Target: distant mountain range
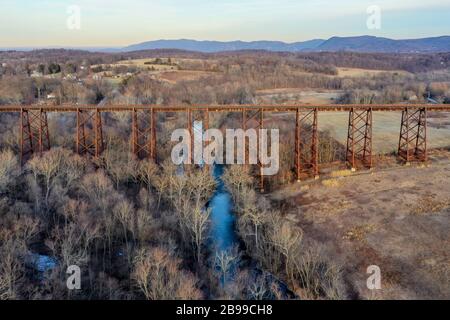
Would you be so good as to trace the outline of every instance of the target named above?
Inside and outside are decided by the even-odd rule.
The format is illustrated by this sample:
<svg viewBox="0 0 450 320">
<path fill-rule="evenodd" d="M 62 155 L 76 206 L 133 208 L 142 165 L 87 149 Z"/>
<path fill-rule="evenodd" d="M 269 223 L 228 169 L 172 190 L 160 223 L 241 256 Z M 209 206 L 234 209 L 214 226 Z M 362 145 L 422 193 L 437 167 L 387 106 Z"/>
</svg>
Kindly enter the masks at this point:
<svg viewBox="0 0 450 320">
<path fill-rule="evenodd" d="M 251 42 L 237 41 L 228 42 L 212 41 L 200 41 L 183 39 L 179 40 L 161 40 L 145 42 L 128 46 L 117 51 L 128 52 L 133 51 L 157 49 L 176 49 L 209 53 L 227 51 L 254 50 L 261 50 L 285 52 L 312 52 L 329 51 L 333 52 L 340 51 L 367 52 L 390 53 L 417 53 L 440 52 L 450 52 L 450 36 L 445 36 L 419 39 L 397 40 L 386 38 L 370 36 L 360 36 L 356 37 L 333 37 L 327 40 L 319 39 L 311 40 L 302 42 L 288 43 L 277 41 L 255 41 Z"/>
<path fill-rule="evenodd" d="M 156 49 L 176 49 L 209 53 L 216 52 L 230 51 L 251 50 L 283 51 L 288 52 L 292 52 L 308 50 L 312 50 L 318 47 L 325 42 L 325 40 L 319 39 L 293 43 L 286 43 L 279 41 L 255 41 L 251 42 L 237 41 L 226 42 L 214 41 L 200 41 L 183 39 L 181 40 L 163 40 L 151 41 L 129 46 L 122 49 L 124 51 L 132 51 Z"/>
<path fill-rule="evenodd" d="M 237 41 L 224 42 L 216 41 L 201 41 L 185 39 L 175 40 L 162 40 L 150 41 L 123 47 L 68 47 L 65 49 L 73 49 L 84 50 L 94 52 L 106 52 L 113 53 L 160 49 L 172 49 L 210 53 L 232 51 L 255 50 L 262 50 L 278 52 L 336 52 L 341 51 L 385 53 L 419 53 L 450 52 L 450 36 L 433 37 L 418 39 L 396 40 L 387 38 L 370 36 L 358 36 L 356 37 L 333 37 L 327 40 L 321 39 L 316 39 L 307 41 L 291 43 L 287 43 L 279 41 L 255 41 L 251 42 Z M 10 50 L 27 51 L 35 49 L 52 49 L 59 48 L 56 46 L 43 48 L 0 48 L 0 50 Z"/>
</svg>

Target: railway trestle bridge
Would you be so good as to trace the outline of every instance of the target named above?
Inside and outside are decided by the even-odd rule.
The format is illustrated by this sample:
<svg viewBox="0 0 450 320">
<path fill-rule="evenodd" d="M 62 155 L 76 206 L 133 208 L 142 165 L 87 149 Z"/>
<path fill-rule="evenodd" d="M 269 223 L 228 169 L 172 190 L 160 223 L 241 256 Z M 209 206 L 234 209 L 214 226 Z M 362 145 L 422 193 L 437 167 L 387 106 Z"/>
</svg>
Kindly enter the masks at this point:
<svg viewBox="0 0 450 320">
<path fill-rule="evenodd" d="M 297 179 L 306 174 L 315 177 L 319 176 L 318 151 L 318 112 L 345 112 L 349 114 L 346 154 L 346 159 L 351 169 L 371 168 L 373 164 L 372 132 L 374 112 L 401 112 L 402 116 L 399 131 L 398 157 L 406 163 L 414 161 L 427 162 L 427 112 L 450 112 L 450 105 L 408 104 L 380 105 L 367 105 L 357 104 L 353 105 L 240 105 L 190 106 L 174 106 L 170 107 L 152 106 L 113 105 L 100 107 L 75 105 L 47 106 L 22 105 L 12 106 L 0 106 L 0 112 L 16 113 L 20 114 L 20 139 L 19 143 L 21 162 L 25 162 L 32 154 L 39 154 L 50 149 L 51 144 L 47 117 L 48 113 L 76 113 L 76 153 L 99 158 L 104 148 L 104 138 L 102 126 L 102 114 L 110 112 L 131 112 L 131 151 L 139 158 L 157 159 L 157 113 L 184 113 L 187 119 L 186 125 L 191 135 L 193 145 L 193 122 L 202 121 L 204 130 L 209 129 L 209 116 L 211 112 L 241 113 L 242 129 L 264 129 L 264 115 L 272 113 L 295 113 L 295 167 Z M 260 174 L 260 188 L 264 191 L 264 176 Z M 258 163 L 259 172 L 262 173 L 262 164 Z"/>
</svg>

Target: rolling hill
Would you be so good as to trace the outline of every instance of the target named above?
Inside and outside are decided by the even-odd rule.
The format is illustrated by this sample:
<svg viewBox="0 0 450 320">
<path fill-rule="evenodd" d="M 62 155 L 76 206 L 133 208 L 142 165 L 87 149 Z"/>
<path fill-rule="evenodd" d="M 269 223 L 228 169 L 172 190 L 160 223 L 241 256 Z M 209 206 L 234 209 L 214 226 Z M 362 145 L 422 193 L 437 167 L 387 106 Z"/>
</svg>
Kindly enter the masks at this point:
<svg viewBox="0 0 450 320">
<path fill-rule="evenodd" d="M 132 51 L 158 49 L 178 49 L 192 51 L 197 51 L 209 53 L 214 52 L 250 50 L 284 51 L 295 51 L 312 50 L 324 43 L 326 41 L 319 39 L 288 44 L 280 41 L 256 41 L 252 42 L 236 41 L 227 42 L 213 41 L 201 41 L 182 39 L 180 40 L 161 40 L 151 41 L 133 45 L 123 48 L 123 51 Z"/>
<path fill-rule="evenodd" d="M 368 36 L 362 36 L 358 37 L 333 37 L 319 45 L 315 50 L 318 51 L 346 51 L 363 52 L 406 53 L 415 52 L 419 53 L 436 52 L 446 52 L 450 51 L 450 36 L 446 36 L 430 38 L 403 40 L 395 40 L 387 38 Z"/>
<path fill-rule="evenodd" d="M 145 42 L 128 46 L 119 50 L 127 52 L 132 51 L 158 49 L 176 49 L 209 53 L 215 52 L 249 50 L 258 50 L 294 52 L 309 52 L 326 51 L 331 52 L 342 51 L 365 52 L 402 53 L 450 52 L 450 36 L 445 36 L 419 39 L 397 40 L 386 38 L 370 36 L 359 36 L 357 37 L 333 37 L 327 40 L 317 39 L 302 42 L 288 43 L 277 41 L 255 41 L 251 42 L 237 41 L 226 42 L 214 41 L 201 41 L 184 39 L 178 40 L 158 40 Z"/>
</svg>

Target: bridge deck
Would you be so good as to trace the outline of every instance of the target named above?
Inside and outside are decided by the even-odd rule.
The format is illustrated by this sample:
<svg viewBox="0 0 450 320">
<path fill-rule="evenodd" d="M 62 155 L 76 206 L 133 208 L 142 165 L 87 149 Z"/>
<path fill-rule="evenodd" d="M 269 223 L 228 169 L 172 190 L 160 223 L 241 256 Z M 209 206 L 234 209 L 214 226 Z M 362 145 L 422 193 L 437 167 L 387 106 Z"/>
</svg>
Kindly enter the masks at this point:
<svg viewBox="0 0 450 320">
<path fill-rule="evenodd" d="M 207 110 L 211 112 L 237 112 L 245 110 L 261 110 L 265 112 L 294 112 L 299 109 L 316 109 L 320 112 L 342 112 L 349 111 L 353 109 L 360 110 L 364 110 L 371 109 L 372 111 L 387 112 L 396 112 L 405 110 L 405 108 L 412 109 L 421 109 L 425 108 L 428 111 L 439 112 L 450 112 L 450 104 L 372 104 L 368 105 L 358 104 L 345 104 L 340 105 L 336 104 L 322 105 L 237 105 L 179 106 L 133 105 L 109 105 L 100 107 L 92 105 L 77 105 L 62 105 L 58 106 L 44 105 L 12 105 L 0 106 L 0 112 L 19 112 L 22 110 L 41 110 L 47 112 L 76 112 L 80 110 L 98 110 L 102 112 L 114 112 L 140 110 L 152 109 L 157 112 L 184 112 L 187 110 L 199 110 L 197 111 Z"/>
</svg>

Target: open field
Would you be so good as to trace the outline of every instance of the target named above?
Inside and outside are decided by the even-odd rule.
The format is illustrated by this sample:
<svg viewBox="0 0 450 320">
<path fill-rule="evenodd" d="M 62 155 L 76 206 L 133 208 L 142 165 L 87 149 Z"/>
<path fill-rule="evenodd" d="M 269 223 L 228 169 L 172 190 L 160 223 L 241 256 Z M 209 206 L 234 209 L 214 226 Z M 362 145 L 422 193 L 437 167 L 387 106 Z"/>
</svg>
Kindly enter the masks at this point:
<svg viewBox="0 0 450 320">
<path fill-rule="evenodd" d="M 447 185 L 450 180 L 450 167 L 449 154 L 445 153 L 446 160 L 432 161 L 431 167 L 408 167 L 371 172 L 362 172 L 354 175 L 292 185 L 271 195 L 273 200 L 283 204 L 285 216 L 291 222 L 299 225 L 307 235 L 321 244 L 325 253 L 336 262 L 342 266 L 347 282 L 352 284 L 349 295 L 355 298 L 380 299 L 450 299 L 450 238 L 448 232 L 450 228 L 450 193 Z M 366 268 L 371 265 L 377 265 L 381 268 L 382 278 L 382 289 L 378 291 L 369 291 L 366 287 Z"/>
<path fill-rule="evenodd" d="M 338 76 L 343 77 L 365 77 L 363 78 L 374 76 L 381 74 L 404 75 L 402 76 L 408 75 L 412 75 L 411 73 L 401 70 L 396 70 L 392 71 L 382 70 L 362 69 L 358 68 L 344 68 L 340 67 L 342 68 L 337 68 L 338 72 Z"/>
<path fill-rule="evenodd" d="M 91 66 L 91 68 L 105 67 L 108 66 L 113 68 L 122 67 L 134 67 L 144 71 L 146 70 L 159 71 L 177 70 L 179 68 L 175 65 L 171 65 L 151 63 L 154 59 L 136 59 L 134 60 L 126 60 L 118 61 L 114 63 L 108 65 L 104 64 L 96 65 Z"/>
<path fill-rule="evenodd" d="M 272 89 L 260 90 L 256 92 L 256 96 L 257 102 L 262 104 L 267 103 L 291 103 L 314 104 L 331 104 L 343 94 L 343 90 L 323 90 L 287 88 L 283 88 L 281 89 Z"/>
<path fill-rule="evenodd" d="M 401 119 L 401 112 L 373 112 L 373 148 L 374 154 L 389 154 L 392 152 L 397 152 L 398 147 Z M 446 112 L 436 113 L 428 113 L 427 127 L 428 143 L 428 148 L 446 148 L 450 147 L 450 113 Z M 319 112 L 318 119 L 319 131 L 328 131 L 335 140 L 343 146 L 346 146 L 348 130 L 348 113 L 344 112 Z M 265 116 L 268 124 L 272 119 L 277 123 L 282 120 L 290 123 L 294 123 L 294 117 L 292 113 L 279 113 Z M 316 100 L 320 100 L 319 96 L 322 95 L 324 101 L 326 96 L 334 93 L 317 93 L 317 95 L 311 94 L 311 96 L 303 92 L 298 94 L 307 97 L 315 97 L 310 99 L 302 99 L 302 103 L 309 103 L 314 105 Z"/>
<path fill-rule="evenodd" d="M 122 66 L 133 66 L 145 70 L 151 69 L 155 71 L 161 71 L 174 70 L 178 69 L 178 67 L 173 65 L 169 65 L 150 63 L 153 59 L 141 59 L 137 60 L 130 60 L 120 61 L 112 65 L 113 67 Z"/>
<path fill-rule="evenodd" d="M 147 69 L 150 67 L 154 67 L 158 70 L 171 70 L 178 69 L 178 66 L 183 64 L 200 65 L 204 64 L 205 60 L 200 59 L 182 58 L 178 58 L 162 57 L 158 58 L 162 63 L 151 63 L 156 61 L 151 58 L 136 59 L 120 60 L 110 65 L 114 67 L 121 66 L 131 66 L 138 67 L 143 69 Z M 209 64 L 217 63 L 217 61 L 213 60 L 208 60 Z M 100 65 L 95 65 L 91 67 L 96 67 Z M 169 58 L 171 65 L 165 63 L 169 63 Z"/>
<path fill-rule="evenodd" d="M 167 71 L 159 73 L 158 78 L 164 81 L 166 81 L 172 83 L 176 83 L 180 81 L 189 81 L 198 80 L 202 78 L 202 77 L 206 77 L 211 76 L 215 74 L 214 72 L 200 71 L 186 70 L 180 70 L 178 71 Z"/>
<path fill-rule="evenodd" d="M 398 149 L 398 143 L 401 118 L 401 113 L 391 112 L 386 113 L 382 112 L 373 112 L 373 146 L 375 153 L 382 154 L 389 153 Z M 434 114 L 429 114 L 428 119 L 428 139 L 430 148 L 450 147 L 450 113 L 441 113 L 439 117 Z M 344 113 L 319 113 L 319 126 L 320 130 L 328 130 L 341 144 L 346 145 L 348 122 L 348 114 Z"/>
</svg>

